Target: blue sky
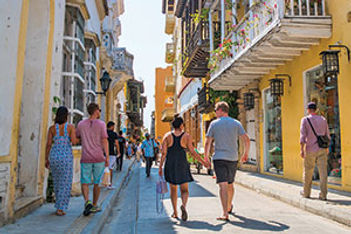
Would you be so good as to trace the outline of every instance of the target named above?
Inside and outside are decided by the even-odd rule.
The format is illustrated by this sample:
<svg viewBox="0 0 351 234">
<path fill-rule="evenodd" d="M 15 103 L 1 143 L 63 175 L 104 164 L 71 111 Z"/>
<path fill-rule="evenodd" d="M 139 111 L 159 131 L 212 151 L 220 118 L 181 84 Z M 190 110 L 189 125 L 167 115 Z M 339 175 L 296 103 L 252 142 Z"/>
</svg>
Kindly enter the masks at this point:
<svg viewBox="0 0 351 234">
<path fill-rule="evenodd" d="M 144 111 L 144 126 L 150 129 L 151 119 L 150 115 L 154 108 L 155 103 L 154 99 L 155 71 L 155 67 L 166 67 L 165 58 L 165 43 L 171 41 L 171 37 L 164 33 L 165 25 L 165 17 L 162 13 L 162 0 L 125 0 L 125 13 L 120 18 L 122 26 L 122 33 L 119 44 L 120 47 L 126 47 L 128 51 L 134 55 L 134 72 L 136 79 L 144 79 L 145 93 L 148 102 L 145 110 Z"/>
</svg>

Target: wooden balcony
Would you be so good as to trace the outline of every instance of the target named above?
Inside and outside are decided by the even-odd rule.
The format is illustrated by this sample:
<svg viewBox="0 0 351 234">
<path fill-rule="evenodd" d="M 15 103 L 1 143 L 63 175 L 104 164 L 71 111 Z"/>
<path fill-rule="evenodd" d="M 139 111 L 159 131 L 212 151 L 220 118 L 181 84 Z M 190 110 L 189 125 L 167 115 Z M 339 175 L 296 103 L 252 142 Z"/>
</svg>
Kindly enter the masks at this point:
<svg viewBox="0 0 351 234">
<path fill-rule="evenodd" d="M 165 108 L 162 112 L 162 114 L 161 121 L 166 122 L 171 122 L 173 120 L 175 112 L 174 108 Z"/>
<path fill-rule="evenodd" d="M 170 77 L 166 77 L 165 80 L 165 92 L 169 92 L 174 93 L 175 91 L 175 78 L 172 76 L 168 76 Z"/>
<path fill-rule="evenodd" d="M 166 43 L 166 49 L 165 62 L 169 64 L 172 64 L 174 62 L 175 56 L 175 48 L 174 43 Z"/>
<path fill-rule="evenodd" d="M 282 65 L 300 55 L 302 51 L 308 51 L 312 45 L 318 45 L 320 39 L 331 37 L 332 31 L 332 20 L 330 16 L 326 16 L 325 5 L 325 0 L 318 1 L 306 0 L 266 0 L 251 7 L 250 11 L 245 15 L 244 20 L 238 23 L 227 39 L 231 39 L 233 43 L 231 50 L 231 55 L 219 61 L 213 70 L 209 83 L 211 87 L 217 90 L 238 90 L 255 80 L 259 80 L 263 76 L 280 65 Z"/>
<path fill-rule="evenodd" d="M 210 52 L 209 39 L 209 22 L 201 21 L 197 26 L 187 45 L 185 52 L 186 57 L 184 62 L 183 60 L 184 67 L 183 68 L 183 75 L 188 78 L 201 77 L 206 77 L 209 71 L 208 66 L 208 60 L 210 55 L 209 50 Z"/>
</svg>

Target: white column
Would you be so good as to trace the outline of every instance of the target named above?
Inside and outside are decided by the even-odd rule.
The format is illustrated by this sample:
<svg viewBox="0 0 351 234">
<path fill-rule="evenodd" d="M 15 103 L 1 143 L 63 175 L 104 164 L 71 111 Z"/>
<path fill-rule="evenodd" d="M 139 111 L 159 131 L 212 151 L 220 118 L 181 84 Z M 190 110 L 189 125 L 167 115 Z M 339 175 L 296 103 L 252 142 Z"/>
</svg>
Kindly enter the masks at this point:
<svg viewBox="0 0 351 234">
<path fill-rule="evenodd" d="M 222 44 L 224 40 L 225 28 L 225 0 L 221 0 L 220 5 L 221 3 L 221 42 Z"/>
<path fill-rule="evenodd" d="M 210 51 L 213 51 L 214 50 L 214 46 L 213 44 L 214 40 L 213 36 L 214 37 L 213 33 L 213 29 L 212 25 L 213 27 L 212 18 L 212 10 L 210 10 L 209 13 L 209 26 L 210 42 Z"/>
</svg>

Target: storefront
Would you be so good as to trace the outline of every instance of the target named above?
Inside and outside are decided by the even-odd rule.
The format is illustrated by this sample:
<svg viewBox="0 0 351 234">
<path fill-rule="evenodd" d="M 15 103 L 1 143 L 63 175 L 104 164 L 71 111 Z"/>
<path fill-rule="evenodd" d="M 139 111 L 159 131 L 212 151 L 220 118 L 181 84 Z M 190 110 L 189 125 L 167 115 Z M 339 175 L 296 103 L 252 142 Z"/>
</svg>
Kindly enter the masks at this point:
<svg viewBox="0 0 351 234">
<path fill-rule="evenodd" d="M 323 73 L 321 66 L 318 66 L 305 72 L 305 100 L 305 104 L 309 101 L 314 101 L 317 105 L 319 115 L 320 114 L 326 118 L 328 123 L 331 138 L 331 142 L 329 150 L 328 159 L 328 182 L 330 183 L 341 184 L 341 165 L 342 161 L 341 150 L 340 121 L 339 103 L 338 84 L 338 80 L 337 76 L 330 77 L 326 77 Z M 315 171 L 314 179 L 319 179 L 318 170 Z"/>
<path fill-rule="evenodd" d="M 264 123 L 264 171 L 272 173 L 282 175 L 283 173 L 283 159 L 282 134 L 281 111 L 281 102 L 280 98 L 274 99 L 271 93 L 269 88 L 263 90 Z"/>
</svg>

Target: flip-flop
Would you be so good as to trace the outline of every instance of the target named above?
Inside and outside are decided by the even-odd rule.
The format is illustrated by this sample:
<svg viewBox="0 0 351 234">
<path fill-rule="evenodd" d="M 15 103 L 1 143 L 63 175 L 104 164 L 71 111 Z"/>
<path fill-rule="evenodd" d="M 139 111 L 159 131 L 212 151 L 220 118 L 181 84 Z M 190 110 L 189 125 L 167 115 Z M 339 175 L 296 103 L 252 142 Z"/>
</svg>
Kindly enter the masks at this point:
<svg viewBox="0 0 351 234">
<path fill-rule="evenodd" d="M 57 210 L 56 213 L 57 216 L 62 216 L 67 214 L 62 210 Z"/>
<path fill-rule="evenodd" d="M 183 205 L 180 207 L 182 212 L 182 216 L 181 216 L 183 221 L 187 221 L 188 217 L 188 216 L 187 212 L 184 206 Z"/>
<path fill-rule="evenodd" d="M 217 220 L 222 221 L 230 222 L 228 221 L 230 221 L 228 217 L 218 217 Z"/>
<path fill-rule="evenodd" d="M 173 213 L 171 216 L 172 218 L 179 219 L 178 216 Z"/>
<path fill-rule="evenodd" d="M 233 211 L 233 205 L 231 203 L 231 207 L 229 211 L 227 212 L 230 214 L 234 214 Z"/>
</svg>

